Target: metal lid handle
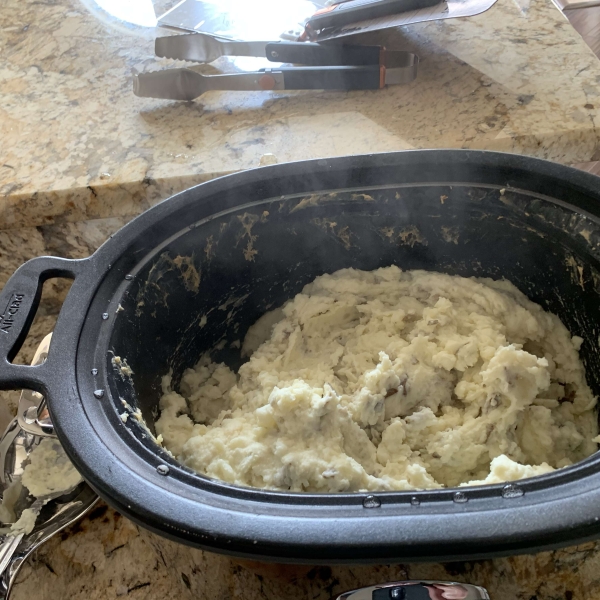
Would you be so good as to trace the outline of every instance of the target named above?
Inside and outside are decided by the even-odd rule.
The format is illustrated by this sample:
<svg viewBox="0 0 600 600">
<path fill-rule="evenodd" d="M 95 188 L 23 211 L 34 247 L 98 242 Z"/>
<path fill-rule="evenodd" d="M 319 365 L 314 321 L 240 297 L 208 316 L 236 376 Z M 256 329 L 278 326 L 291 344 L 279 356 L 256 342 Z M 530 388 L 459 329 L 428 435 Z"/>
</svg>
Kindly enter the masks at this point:
<svg viewBox="0 0 600 600">
<path fill-rule="evenodd" d="M 425 581 L 414 580 L 390 582 L 362 588 L 343 593 L 336 600 L 490 600 L 486 589 L 482 587 L 463 583 L 443 581 Z"/>
</svg>

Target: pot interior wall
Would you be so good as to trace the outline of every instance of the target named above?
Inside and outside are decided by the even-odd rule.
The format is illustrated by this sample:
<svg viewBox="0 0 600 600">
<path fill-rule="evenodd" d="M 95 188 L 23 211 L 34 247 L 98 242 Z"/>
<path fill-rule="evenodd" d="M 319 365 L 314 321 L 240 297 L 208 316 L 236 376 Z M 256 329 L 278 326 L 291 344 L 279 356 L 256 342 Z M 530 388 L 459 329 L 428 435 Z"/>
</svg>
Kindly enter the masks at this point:
<svg viewBox="0 0 600 600">
<path fill-rule="evenodd" d="M 600 333 L 600 268 L 595 255 L 600 229 L 593 218 L 579 215 L 570 207 L 527 193 L 491 187 L 454 184 L 411 186 L 345 191 L 272 199 L 230 211 L 185 229 L 166 246 L 146 258 L 122 299 L 110 343 L 114 354 L 126 359 L 133 372 L 132 383 L 116 376 L 112 382 L 114 398 L 122 397 L 140 408 L 151 430 L 156 417 L 162 376 L 172 369 L 175 388 L 185 368 L 192 367 L 203 353 L 209 351 L 213 359 L 237 369 L 242 362 L 239 347 L 249 326 L 267 311 L 283 304 L 317 276 L 347 267 L 369 270 L 393 264 L 403 269 L 428 269 L 452 274 L 510 280 L 531 299 L 560 316 L 571 333 L 585 338 L 581 351 L 589 383 L 596 394 L 600 394 L 600 378 L 598 340 Z M 135 436 L 143 434 L 132 425 Z"/>
</svg>

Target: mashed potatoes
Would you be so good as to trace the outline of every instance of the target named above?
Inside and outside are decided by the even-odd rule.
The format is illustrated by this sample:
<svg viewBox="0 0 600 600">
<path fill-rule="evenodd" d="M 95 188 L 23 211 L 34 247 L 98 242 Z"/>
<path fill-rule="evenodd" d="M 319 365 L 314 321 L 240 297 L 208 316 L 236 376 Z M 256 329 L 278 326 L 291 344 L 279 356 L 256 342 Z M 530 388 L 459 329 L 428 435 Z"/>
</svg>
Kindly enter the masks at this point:
<svg viewBox="0 0 600 600">
<path fill-rule="evenodd" d="M 224 364 L 214 364 L 207 355 L 183 375 L 179 393 L 171 388 L 170 376 L 165 377 L 156 430 L 177 460 L 197 471 L 233 484 L 288 491 L 343 492 L 366 490 L 405 490 L 503 482 L 545 473 L 581 460 L 597 450 L 596 397 L 592 396 L 577 352 L 583 340 L 571 336 L 559 319 L 530 301 L 509 282 L 459 277 L 424 271 L 402 271 L 394 266 L 370 272 L 348 269 L 319 277 L 282 308 L 263 317 L 247 334 L 243 349 L 251 357 L 235 374 Z"/>
</svg>

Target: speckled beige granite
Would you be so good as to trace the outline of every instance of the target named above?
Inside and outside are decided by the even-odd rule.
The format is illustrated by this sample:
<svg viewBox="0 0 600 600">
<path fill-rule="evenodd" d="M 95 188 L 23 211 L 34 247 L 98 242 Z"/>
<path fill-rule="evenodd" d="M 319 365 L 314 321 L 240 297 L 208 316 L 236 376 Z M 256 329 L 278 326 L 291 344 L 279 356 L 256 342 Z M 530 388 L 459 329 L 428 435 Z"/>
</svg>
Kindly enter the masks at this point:
<svg viewBox="0 0 600 600">
<path fill-rule="evenodd" d="M 139 528 L 101 503 L 84 520 L 62 535 L 51 540 L 36 553 L 20 572 L 12 600 L 111 600 L 117 598 L 144 600 L 327 600 L 346 590 L 383 581 L 408 578 L 457 580 L 486 586 L 493 600 L 597 600 L 600 596 L 600 548 L 592 544 L 536 555 L 460 563 L 354 567 L 299 567 L 276 565 L 258 565 L 244 566 L 226 557 L 204 552 L 173 543 Z"/>
<path fill-rule="evenodd" d="M 118 28 L 97 19 L 77 0 L 42 2 L 35 0 L 5 0 L 0 13 L 0 43 L 3 49 L 0 71 L 0 229 L 43 225 L 48 223 L 134 215 L 176 191 L 223 173 L 257 166 L 263 153 L 273 153 L 282 161 L 347 154 L 427 147 L 461 147 L 516 151 L 573 163 L 594 158 L 599 138 L 596 126 L 600 104 L 600 63 L 550 0 L 500 0 L 487 12 L 472 18 L 410 25 L 384 35 L 387 47 L 414 49 L 423 59 L 416 82 L 379 91 L 337 92 L 240 93 L 214 92 L 190 104 L 133 97 L 130 71 L 163 68 L 171 63 L 153 57 L 153 31 L 137 32 Z"/>
</svg>

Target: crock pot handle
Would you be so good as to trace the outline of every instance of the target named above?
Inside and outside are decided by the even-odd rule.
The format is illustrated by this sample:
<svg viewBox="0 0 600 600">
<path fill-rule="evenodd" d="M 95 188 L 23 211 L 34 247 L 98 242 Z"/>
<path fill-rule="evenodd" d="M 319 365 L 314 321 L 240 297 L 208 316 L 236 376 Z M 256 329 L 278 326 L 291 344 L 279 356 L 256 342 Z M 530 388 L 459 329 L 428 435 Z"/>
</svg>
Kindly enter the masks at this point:
<svg viewBox="0 0 600 600">
<path fill-rule="evenodd" d="M 59 277 L 75 279 L 81 269 L 80 265 L 85 260 L 71 260 L 47 256 L 31 259 L 17 269 L 0 292 L 0 389 L 14 389 L 29 388 L 41 392 L 45 391 L 45 385 L 40 376 L 43 365 L 34 367 L 27 365 L 18 365 L 11 362 L 17 354 L 28 333 L 38 307 L 44 282 L 50 278 Z"/>
<path fill-rule="evenodd" d="M 419 580 L 409 580 L 384 583 L 354 590 L 344 593 L 337 597 L 337 600 L 490 600 L 486 588 L 469 584 L 445 581 Z"/>
</svg>

